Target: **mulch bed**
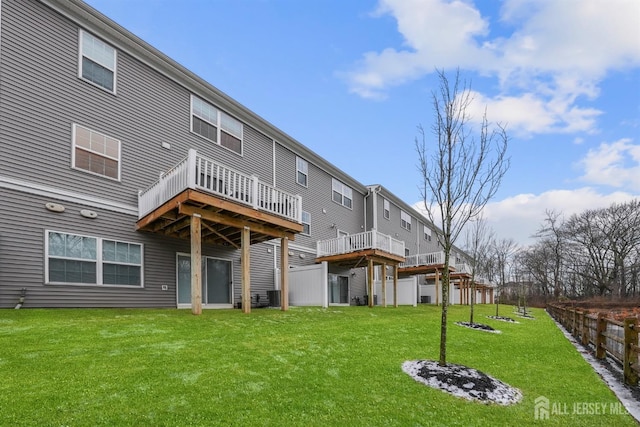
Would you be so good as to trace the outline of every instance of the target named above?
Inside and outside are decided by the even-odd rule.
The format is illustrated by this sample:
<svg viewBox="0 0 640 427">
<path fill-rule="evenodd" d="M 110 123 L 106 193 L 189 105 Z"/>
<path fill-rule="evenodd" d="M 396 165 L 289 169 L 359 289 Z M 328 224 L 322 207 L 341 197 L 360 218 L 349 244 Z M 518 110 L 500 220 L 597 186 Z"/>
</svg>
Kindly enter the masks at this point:
<svg viewBox="0 0 640 427">
<path fill-rule="evenodd" d="M 500 316 L 485 316 L 488 318 L 495 320 L 512 323 L 519 323 L 519 322 L 510 317 Z"/>
<path fill-rule="evenodd" d="M 449 364 L 441 367 L 437 361 L 425 360 L 404 361 L 401 369 L 417 381 L 428 386 L 465 399 L 489 404 L 510 405 L 519 402 L 523 395 L 519 390 L 475 369 L 455 364 Z"/>
<path fill-rule="evenodd" d="M 497 330 L 492 327 L 488 325 L 479 323 L 459 322 L 455 322 L 455 324 L 464 327 L 472 329 L 480 330 L 485 332 L 496 333 L 501 333 L 501 331 Z"/>
</svg>

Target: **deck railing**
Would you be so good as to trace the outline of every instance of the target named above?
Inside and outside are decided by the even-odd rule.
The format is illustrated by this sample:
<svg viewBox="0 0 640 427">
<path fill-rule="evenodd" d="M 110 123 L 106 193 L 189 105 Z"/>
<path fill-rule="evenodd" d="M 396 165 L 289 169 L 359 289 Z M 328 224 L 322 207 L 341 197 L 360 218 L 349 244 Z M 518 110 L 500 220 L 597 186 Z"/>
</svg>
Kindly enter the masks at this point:
<svg viewBox="0 0 640 427">
<path fill-rule="evenodd" d="M 369 249 L 376 249 L 384 251 L 391 254 L 404 257 L 404 242 L 391 237 L 374 230 L 320 241 L 317 242 L 317 257 L 344 254 Z"/>
<path fill-rule="evenodd" d="M 436 265 L 444 263 L 444 252 L 441 251 L 437 252 L 427 253 L 421 254 L 411 255 L 406 258 L 405 262 L 399 265 L 400 268 L 407 267 L 414 267 L 426 265 Z"/>
<path fill-rule="evenodd" d="M 197 154 L 195 150 L 191 149 L 186 157 L 175 166 L 161 175 L 159 179 L 146 189 L 139 192 L 139 219 L 144 216 L 186 189 L 197 189 L 263 211 L 283 217 L 301 224 L 302 214 L 300 196 L 287 193 L 261 181 L 256 176 L 244 174 L 227 167 L 220 163 Z"/>
</svg>

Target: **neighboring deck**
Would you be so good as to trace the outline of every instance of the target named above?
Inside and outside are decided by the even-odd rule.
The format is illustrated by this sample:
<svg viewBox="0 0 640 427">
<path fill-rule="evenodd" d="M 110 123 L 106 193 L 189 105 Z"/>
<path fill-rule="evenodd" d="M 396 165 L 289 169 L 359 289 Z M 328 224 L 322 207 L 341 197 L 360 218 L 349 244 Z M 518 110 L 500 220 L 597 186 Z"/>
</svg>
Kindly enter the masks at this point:
<svg viewBox="0 0 640 427">
<path fill-rule="evenodd" d="M 240 248 L 242 231 L 246 226 L 251 230 L 251 244 L 273 239 L 285 237 L 291 240 L 303 229 L 301 222 L 301 200 L 300 196 L 290 194 L 260 181 L 255 177 L 238 172 L 215 161 L 197 154 L 195 150 L 190 150 L 189 155 L 174 167 L 165 173 L 153 184 L 139 194 L 139 218 L 136 229 L 186 239 L 190 239 L 190 218 L 195 215 L 200 216 L 203 224 L 202 242 L 214 244 L 229 245 Z"/>
<path fill-rule="evenodd" d="M 408 256 L 404 262 L 399 265 L 398 273 L 401 277 L 405 277 L 415 275 L 435 275 L 436 272 L 442 272 L 444 269 L 444 252 L 442 251 L 436 252 L 413 255 Z M 456 270 L 451 264 L 449 268 L 450 273 Z"/>
<path fill-rule="evenodd" d="M 369 231 L 320 241 L 317 242 L 317 255 L 316 262 L 325 262 L 334 263 L 344 267 L 354 268 L 367 266 L 367 260 L 372 260 L 378 264 L 397 265 L 405 261 L 404 252 L 404 242 L 393 238 L 389 236 L 376 231 Z"/>
</svg>

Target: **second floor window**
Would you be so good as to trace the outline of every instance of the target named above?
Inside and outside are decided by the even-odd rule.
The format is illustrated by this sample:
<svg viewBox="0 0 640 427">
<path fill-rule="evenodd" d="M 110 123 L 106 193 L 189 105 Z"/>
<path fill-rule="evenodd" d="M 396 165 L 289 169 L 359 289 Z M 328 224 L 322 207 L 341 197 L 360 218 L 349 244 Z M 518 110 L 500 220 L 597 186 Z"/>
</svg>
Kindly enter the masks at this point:
<svg viewBox="0 0 640 427">
<path fill-rule="evenodd" d="M 383 215 L 385 219 L 390 219 L 390 204 L 388 200 L 384 200 L 383 203 Z"/>
<path fill-rule="evenodd" d="M 310 215 L 308 212 L 302 211 L 302 219 L 303 229 L 302 234 L 310 235 L 310 223 L 311 222 Z"/>
<path fill-rule="evenodd" d="M 306 187 L 308 186 L 308 162 L 300 157 L 296 157 L 296 179 L 297 183 Z"/>
<path fill-rule="evenodd" d="M 80 169 L 95 174 L 104 176 L 116 180 L 120 180 L 120 167 L 121 145 L 119 140 L 110 137 L 76 124 L 73 124 L 73 137 L 72 166 L 77 169 Z"/>
<path fill-rule="evenodd" d="M 239 121 L 199 98 L 192 95 L 191 100 L 192 119 L 191 122 L 191 131 L 205 138 L 237 153 L 242 155 L 243 131 L 243 124 Z"/>
<path fill-rule="evenodd" d="M 432 241 L 431 240 L 432 233 L 430 228 L 425 225 L 424 226 L 424 239 L 428 241 Z"/>
<path fill-rule="evenodd" d="M 84 79 L 108 91 L 115 93 L 116 79 L 116 50 L 112 47 L 91 34 L 81 30 L 80 33 L 80 53 L 79 76 Z"/>
<path fill-rule="evenodd" d="M 409 231 L 411 231 L 411 224 L 412 220 L 410 215 L 407 213 L 403 211 L 401 211 L 401 227 Z"/>
<path fill-rule="evenodd" d="M 352 189 L 336 179 L 332 179 L 332 197 L 333 201 L 342 205 L 350 209 L 352 208 L 353 199 L 352 198 Z"/>
</svg>

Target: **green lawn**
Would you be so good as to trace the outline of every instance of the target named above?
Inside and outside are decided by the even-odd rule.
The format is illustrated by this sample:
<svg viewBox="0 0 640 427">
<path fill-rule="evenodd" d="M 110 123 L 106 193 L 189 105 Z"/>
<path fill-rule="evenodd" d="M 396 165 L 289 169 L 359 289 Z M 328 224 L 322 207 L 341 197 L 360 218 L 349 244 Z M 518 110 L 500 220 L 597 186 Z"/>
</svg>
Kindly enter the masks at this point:
<svg viewBox="0 0 640 427">
<path fill-rule="evenodd" d="M 536 320 L 523 320 L 516 325 L 485 318 L 496 311 L 492 306 L 477 306 L 476 320 L 492 325 L 504 333 L 492 334 L 456 326 L 453 321 L 468 321 L 468 307 L 450 306 L 448 361 L 471 366 L 522 390 L 524 398 L 519 404 L 507 407 L 469 402 L 419 384 L 400 370 L 405 360 L 438 358 L 440 308 L 431 306 L 397 308 L 339 307 L 327 309 L 293 308 L 287 312 L 262 308 L 246 316 L 238 310 L 205 311 L 201 316 L 170 309 L 136 310 L 114 309 L 0 310 L 0 426 L 116 426 L 237 425 L 362 426 L 483 425 L 492 426 L 537 425 L 615 426 L 636 425 L 631 416 L 610 414 L 617 399 L 542 310 L 533 310 Z M 548 397 L 553 407 L 569 414 L 553 413 L 547 421 L 534 420 L 534 400 L 540 396 Z M 606 403 L 606 415 L 573 415 L 573 405 Z M 500 315 L 511 315 L 512 308 L 504 306 Z"/>
</svg>

